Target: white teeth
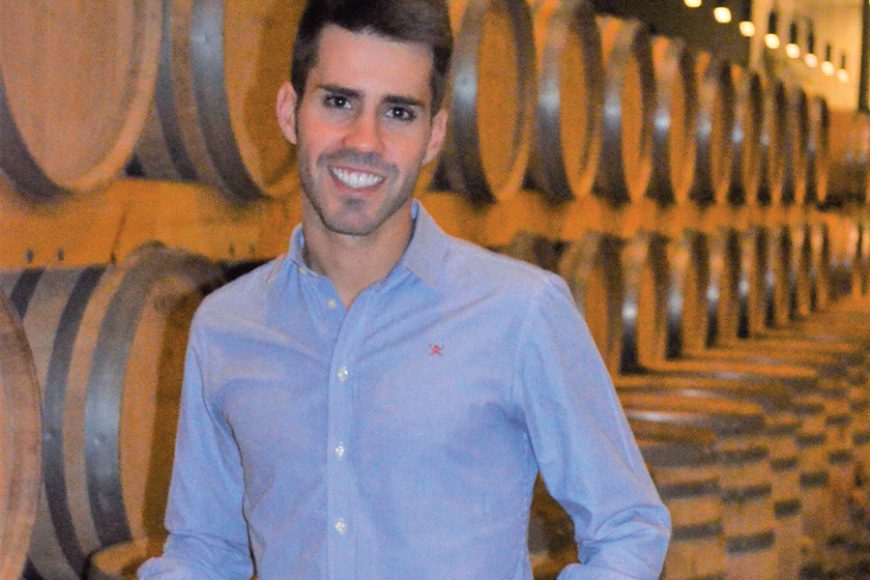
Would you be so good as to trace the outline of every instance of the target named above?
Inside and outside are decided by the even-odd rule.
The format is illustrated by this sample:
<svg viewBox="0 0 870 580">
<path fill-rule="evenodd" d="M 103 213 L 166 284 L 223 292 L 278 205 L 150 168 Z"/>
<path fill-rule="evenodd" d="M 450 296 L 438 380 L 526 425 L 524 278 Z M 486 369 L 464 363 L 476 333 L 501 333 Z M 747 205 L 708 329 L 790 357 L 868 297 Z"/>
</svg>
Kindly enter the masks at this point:
<svg viewBox="0 0 870 580">
<path fill-rule="evenodd" d="M 371 187 L 383 182 L 384 178 L 380 176 L 364 172 L 354 171 L 338 168 L 331 168 L 331 172 L 340 182 L 349 187 L 359 189 Z"/>
</svg>

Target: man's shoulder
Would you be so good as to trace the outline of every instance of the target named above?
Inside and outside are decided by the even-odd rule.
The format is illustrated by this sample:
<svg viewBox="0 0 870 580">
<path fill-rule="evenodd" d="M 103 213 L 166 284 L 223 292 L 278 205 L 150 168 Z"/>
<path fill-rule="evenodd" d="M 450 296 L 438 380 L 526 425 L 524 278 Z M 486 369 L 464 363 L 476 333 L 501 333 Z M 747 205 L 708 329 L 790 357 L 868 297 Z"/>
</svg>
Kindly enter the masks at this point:
<svg viewBox="0 0 870 580">
<path fill-rule="evenodd" d="M 520 298 L 526 298 L 553 284 L 560 284 L 561 280 L 557 275 L 537 266 L 457 238 L 450 238 L 444 272 L 445 283 L 451 286 L 465 288 L 474 287 L 484 290 L 494 290 L 515 295 Z"/>
<path fill-rule="evenodd" d="M 258 311 L 263 310 L 267 307 L 269 297 L 280 276 L 287 255 L 282 255 L 265 263 L 234 279 L 212 292 L 204 299 L 196 313 L 196 325 L 202 325 L 216 319 L 223 320 L 239 316 L 246 317 L 256 316 Z"/>
</svg>

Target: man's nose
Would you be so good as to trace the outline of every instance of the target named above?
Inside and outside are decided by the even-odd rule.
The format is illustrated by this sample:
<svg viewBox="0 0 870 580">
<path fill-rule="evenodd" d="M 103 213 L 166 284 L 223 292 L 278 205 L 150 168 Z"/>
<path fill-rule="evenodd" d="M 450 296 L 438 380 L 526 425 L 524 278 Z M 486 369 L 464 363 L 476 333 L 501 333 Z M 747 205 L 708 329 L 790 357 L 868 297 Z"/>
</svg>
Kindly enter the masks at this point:
<svg viewBox="0 0 870 580">
<path fill-rule="evenodd" d="M 345 137 L 345 147 L 365 152 L 381 152 L 383 146 L 382 135 L 382 128 L 379 122 L 378 116 L 374 113 L 364 112 L 357 117 L 351 125 Z"/>
</svg>

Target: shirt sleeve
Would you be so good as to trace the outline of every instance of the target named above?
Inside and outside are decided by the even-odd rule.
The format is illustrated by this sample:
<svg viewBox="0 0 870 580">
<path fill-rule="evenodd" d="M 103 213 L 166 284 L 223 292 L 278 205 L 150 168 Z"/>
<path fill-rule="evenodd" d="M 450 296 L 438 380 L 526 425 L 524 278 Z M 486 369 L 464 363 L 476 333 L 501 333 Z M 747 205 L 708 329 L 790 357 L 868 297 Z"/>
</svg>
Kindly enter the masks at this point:
<svg viewBox="0 0 870 580">
<path fill-rule="evenodd" d="M 202 351 L 196 333 L 192 330 L 186 358 L 174 463 L 165 522 L 169 535 L 161 557 L 148 560 L 138 570 L 138 578 L 199 580 L 252 578 L 253 570 L 246 526 L 242 510 L 243 492 L 243 476 L 238 448 L 230 429 L 220 413 L 215 413 L 208 399 Z"/>
<path fill-rule="evenodd" d="M 618 400 L 608 373 L 585 323 L 577 312 L 565 283 L 555 276 L 550 276 L 530 304 L 519 343 L 516 399 L 522 409 L 533 449 L 543 478 L 552 497 L 560 503 L 573 519 L 581 564 L 568 565 L 559 575 L 561 580 L 621 580 L 627 578 L 657 579 L 660 574 L 670 535 L 670 517 L 653 484 Z"/>
</svg>

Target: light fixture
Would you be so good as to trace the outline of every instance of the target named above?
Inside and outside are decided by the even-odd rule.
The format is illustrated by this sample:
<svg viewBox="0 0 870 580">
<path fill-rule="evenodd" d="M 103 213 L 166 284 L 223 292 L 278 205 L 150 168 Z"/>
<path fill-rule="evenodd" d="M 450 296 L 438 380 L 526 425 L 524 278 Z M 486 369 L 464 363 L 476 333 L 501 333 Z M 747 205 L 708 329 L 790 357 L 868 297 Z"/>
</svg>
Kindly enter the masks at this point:
<svg viewBox="0 0 870 580">
<path fill-rule="evenodd" d="M 690 8 L 697 8 L 701 6 L 702 4 L 702 0 L 684 0 L 685 5 Z"/>
<path fill-rule="evenodd" d="M 741 34 L 745 37 L 750 38 L 754 36 L 756 32 L 756 27 L 752 20 L 751 7 L 751 0 L 741 0 L 740 21 L 738 27 Z"/>
<path fill-rule="evenodd" d="M 840 67 L 837 71 L 837 78 L 843 83 L 849 83 L 849 74 L 846 68 L 846 56 L 845 52 L 841 54 Z"/>
<path fill-rule="evenodd" d="M 725 0 L 717 0 L 716 5 L 713 11 L 714 18 L 718 23 L 722 24 L 726 24 L 731 22 L 732 18 L 731 10 L 725 4 Z"/>
<path fill-rule="evenodd" d="M 769 15 L 767 32 L 764 38 L 765 45 L 772 50 L 779 48 L 780 44 L 780 40 L 777 34 L 777 15 L 775 10 L 772 10 Z"/>
<path fill-rule="evenodd" d="M 830 43 L 826 43 L 825 56 L 824 60 L 821 65 L 821 69 L 823 73 L 827 76 L 833 76 L 835 71 L 835 67 L 832 61 L 832 48 Z"/>
<path fill-rule="evenodd" d="M 798 37 L 798 26 L 796 21 L 791 21 L 789 28 L 789 41 L 785 48 L 787 56 L 792 59 L 796 59 L 800 57 L 800 48 L 797 43 Z"/>
<path fill-rule="evenodd" d="M 807 27 L 807 51 L 804 57 L 804 61 L 807 66 L 814 69 L 818 64 L 818 59 L 815 53 L 815 43 L 814 26 L 812 20 L 808 20 Z"/>
</svg>

